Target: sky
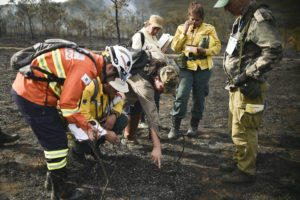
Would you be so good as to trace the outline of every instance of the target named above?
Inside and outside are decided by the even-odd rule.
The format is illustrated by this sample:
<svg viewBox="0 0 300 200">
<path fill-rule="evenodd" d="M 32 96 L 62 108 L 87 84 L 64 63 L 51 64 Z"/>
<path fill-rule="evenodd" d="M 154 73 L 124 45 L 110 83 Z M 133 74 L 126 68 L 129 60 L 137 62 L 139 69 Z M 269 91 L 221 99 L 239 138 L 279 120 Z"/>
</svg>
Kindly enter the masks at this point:
<svg viewBox="0 0 300 200">
<path fill-rule="evenodd" d="M 0 5 L 3 5 L 8 3 L 10 1 L 8 0 L 0 0 Z M 68 0 L 66 0 L 51 0 L 54 2 L 64 2 Z"/>
</svg>

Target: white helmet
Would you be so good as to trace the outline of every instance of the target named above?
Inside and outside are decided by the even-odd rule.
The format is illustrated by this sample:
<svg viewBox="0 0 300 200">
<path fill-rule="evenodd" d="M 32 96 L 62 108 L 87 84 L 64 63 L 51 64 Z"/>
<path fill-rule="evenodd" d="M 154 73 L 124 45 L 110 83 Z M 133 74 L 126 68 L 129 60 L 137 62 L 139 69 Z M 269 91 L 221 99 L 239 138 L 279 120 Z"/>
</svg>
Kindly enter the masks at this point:
<svg viewBox="0 0 300 200">
<path fill-rule="evenodd" d="M 123 81 L 124 81 L 131 76 L 130 71 L 132 67 L 132 56 L 130 52 L 125 47 L 116 45 L 114 46 L 105 47 L 107 52 L 108 50 L 112 65 L 116 67 L 119 74 L 119 78 Z"/>
</svg>

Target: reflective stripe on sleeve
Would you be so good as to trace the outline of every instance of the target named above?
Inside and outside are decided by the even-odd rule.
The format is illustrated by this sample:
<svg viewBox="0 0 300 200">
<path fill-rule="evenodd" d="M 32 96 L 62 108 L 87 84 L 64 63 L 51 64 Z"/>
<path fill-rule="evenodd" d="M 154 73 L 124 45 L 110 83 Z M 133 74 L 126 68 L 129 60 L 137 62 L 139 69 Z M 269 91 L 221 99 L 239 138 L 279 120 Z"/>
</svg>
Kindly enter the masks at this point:
<svg viewBox="0 0 300 200">
<path fill-rule="evenodd" d="M 61 111 L 64 117 L 66 117 L 76 113 L 79 111 L 79 107 L 77 107 L 73 109 L 61 109 Z"/>
</svg>

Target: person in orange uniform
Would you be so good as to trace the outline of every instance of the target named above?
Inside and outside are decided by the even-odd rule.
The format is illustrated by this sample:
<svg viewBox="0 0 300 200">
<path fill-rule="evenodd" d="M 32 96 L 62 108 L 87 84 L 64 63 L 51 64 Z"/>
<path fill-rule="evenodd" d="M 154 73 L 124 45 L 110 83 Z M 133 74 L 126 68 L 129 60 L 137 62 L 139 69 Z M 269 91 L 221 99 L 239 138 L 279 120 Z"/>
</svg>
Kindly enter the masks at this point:
<svg viewBox="0 0 300 200">
<path fill-rule="evenodd" d="M 107 56 L 97 55 L 89 51 L 95 62 L 88 56 L 68 48 L 61 48 L 47 52 L 37 57 L 32 61 L 30 66 L 34 66 L 45 70 L 64 80 L 63 86 L 57 82 L 46 82 L 25 78 L 23 74 L 18 73 L 12 87 L 11 93 L 16 104 L 35 134 L 44 150 L 46 160 L 48 169 L 47 175 L 49 175 L 52 187 L 51 199 L 83 199 L 89 196 L 87 192 L 67 182 L 67 172 L 66 168 L 68 151 L 68 144 L 64 126 L 57 109 L 57 106 L 61 111 L 63 116 L 71 123 L 75 124 L 84 130 L 90 140 L 94 141 L 104 135 L 109 142 L 114 143 L 118 142 L 118 137 L 112 131 L 94 128 L 79 110 L 79 102 L 83 91 L 88 84 L 95 78 L 99 76 L 102 82 L 114 81 L 116 77 L 120 77 L 125 82 L 131 68 L 132 62 L 132 57 L 126 48 L 117 46 L 110 47 L 110 51 L 114 53 Z M 48 76 L 37 70 L 31 69 L 36 76 L 43 77 Z"/>
</svg>

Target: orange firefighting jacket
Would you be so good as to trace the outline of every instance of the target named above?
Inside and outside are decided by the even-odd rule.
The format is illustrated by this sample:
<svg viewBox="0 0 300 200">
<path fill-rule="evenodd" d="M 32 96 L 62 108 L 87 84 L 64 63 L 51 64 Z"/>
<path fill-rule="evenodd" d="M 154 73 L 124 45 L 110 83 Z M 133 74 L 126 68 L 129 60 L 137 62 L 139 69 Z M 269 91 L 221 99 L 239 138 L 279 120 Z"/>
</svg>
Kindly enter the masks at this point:
<svg viewBox="0 0 300 200">
<path fill-rule="evenodd" d="M 64 85 L 61 85 L 56 82 L 50 82 L 47 89 L 47 82 L 35 81 L 31 79 L 26 79 L 19 71 L 12 86 L 16 93 L 31 102 L 41 105 L 45 105 L 46 95 L 47 93 L 47 106 L 54 107 L 56 106 L 61 109 L 63 116 L 69 121 L 76 124 L 84 130 L 90 127 L 87 120 L 79 111 L 79 102 L 84 88 L 90 83 L 93 78 L 95 78 L 101 74 L 104 61 L 102 56 L 90 52 L 96 61 L 96 68 L 94 63 L 88 56 L 79 53 L 72 49 L 64 48 L 60 48 L 46 53 L 39 56 L 32 61 L 31 66 L 39 67 L 54 74 L 60 78 L 65 78 Z M 34 75 L 42 77 L 48 77 L 43 73 L 33 69 Z"/>
</svg>

